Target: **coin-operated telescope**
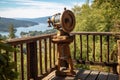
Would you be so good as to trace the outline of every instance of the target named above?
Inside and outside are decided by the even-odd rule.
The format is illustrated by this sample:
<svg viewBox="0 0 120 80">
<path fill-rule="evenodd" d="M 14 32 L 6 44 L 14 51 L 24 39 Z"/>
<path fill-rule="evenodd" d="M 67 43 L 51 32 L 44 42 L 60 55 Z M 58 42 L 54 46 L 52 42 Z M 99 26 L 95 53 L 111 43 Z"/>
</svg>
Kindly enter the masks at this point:
<svg viewBox="0 0 120 80">
<path fill-rule="evenodd" d="M 75 17 L 72 11 L 68 10 L 66 10 L 66 7 L 62 13 L 58 13 L 54 15 L 50 18 L 48 18 L 48 21 L 49 27 L 53 26 L 54 28 L 58 30 L 58 32 L 56 36 L 53 36 L 52 41 L 52 42 L 57 44 L 58 60 L 58 68 L 56 72 L 56 75 L 60 76 L 64 75 L 62 76 L 70 75 L 74 75 L 75 73 L 73 69 L 73 65 L 70 53 L 70 49 L 69 45 L 73 40 L 73 35 L 70 35 L 70 32 L 73 31 L 73 30 L 75 26 Z M 66 69 L 62 70 L 60 69 L 64 67 L 64 68 Z"/>
<path fill-rule="evenodd" d="M 75 25 L 75 17 L 72 11 L 68 10 L 66 10 L 66 7 L 61 15 L 61 13 L 58 13 L 52 16 L 53 17 L 48 19 L 49 26 L 50 28 L 52 24 L 54 28 L 65 33 L 69 33 L 68 34 L 74 29 Z M 62 35 L 61 33 L 60 35 Z"/>
</svg>

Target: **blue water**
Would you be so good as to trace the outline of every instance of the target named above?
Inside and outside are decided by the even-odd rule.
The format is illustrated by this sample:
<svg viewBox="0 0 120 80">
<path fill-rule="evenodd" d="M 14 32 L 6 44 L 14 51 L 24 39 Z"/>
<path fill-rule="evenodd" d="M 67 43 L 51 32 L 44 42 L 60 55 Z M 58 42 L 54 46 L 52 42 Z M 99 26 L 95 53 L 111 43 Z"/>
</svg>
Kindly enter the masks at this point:
<svg viewBox="0 0 120 80">
<path fill-rule="evenodd" d="M 20 27 L 15 29 L 17 30 L 15 34 L 17 37 L 20 37 L 20 33 L 23 32 L 36 31 L 44 31 L 50 29 L 52 29 L 52 28 L 47 26 L 49 25 L 45 23 L 40 23 L 37 25 L 26 27 Z M 6 32 L 0 32 L 0 34 L 8 36 L 7 35 L 10 33 Z"/>
</svg>

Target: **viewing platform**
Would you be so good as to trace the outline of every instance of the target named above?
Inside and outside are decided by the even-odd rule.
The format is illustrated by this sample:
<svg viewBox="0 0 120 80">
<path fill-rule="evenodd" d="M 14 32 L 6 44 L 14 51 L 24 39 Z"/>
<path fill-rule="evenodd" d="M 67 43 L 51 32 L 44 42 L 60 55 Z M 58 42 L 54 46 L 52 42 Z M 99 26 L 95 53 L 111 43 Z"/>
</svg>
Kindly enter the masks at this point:
<svg viewBox="0 0 120 80">
<path fill-rule="evenodd" d="M 57 49 L 57 45 L 52 42 L 51 37 L 56 34 L 43 35 L 31 37 L 21 38 L 17 39 L 13 39 L 6 42 L 15 48 L 19 51 L 15 51 L 12 57 L 13 61 L 17 64 L 17 66 L 15 70 L 19 73 L 18 79 L 21 80 L 119 80 L 120 70 L 120 41 L 119 39 L 120 33 L 104 32 L 73 32 L 70 34 L 74 36 L 73 42 L 70 44 L 71 56 L 73 61 L 74 69 L 76 73 L 76 75 L 72 76 L 68 76 L 64 77 L 56 76 L 55 74 L 57 63 L 58 58 Z M 102 70 L 97 67 L 97 66 L 101 66 L 102 68 L 107 67 L 107 71 Z M 92 70 L 89 66 L 95 66 L 96 70 Z M 87 66 L 87 68 L 83 67 L 86 66 Z"/>
<path fill-rule="evenodd" d="M 76 74 L 77 75 L 71 76 L 63 76 L 65 77 L 57 76 L 55 75 L 55 71 L 51 72 L 49 75 L 42 79 L 43 80 L 119 80 L 119 76 L 116 74 L 105 72 L 98 71 L 94 70 L 88 70 L 78 69 L 80 70 L 75 70 Z"/>
</svg>

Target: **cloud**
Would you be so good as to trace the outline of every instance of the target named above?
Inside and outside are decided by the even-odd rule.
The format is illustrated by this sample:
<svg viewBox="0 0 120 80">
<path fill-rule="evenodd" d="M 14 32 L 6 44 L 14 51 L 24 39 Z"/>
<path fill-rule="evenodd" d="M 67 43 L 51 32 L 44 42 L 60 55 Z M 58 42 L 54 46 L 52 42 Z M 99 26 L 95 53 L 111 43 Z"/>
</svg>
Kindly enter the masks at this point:
<svg viewBox="0 0 120 80">
<path fill-rule="evenodd" d="M 10 3 L 18 6 L 14 7 L 8 7 L 0 8 L 0 16 L 5 17 L 14 18 L 12 17 L 17 18 L 31 18 L 38 17 L 49 16 L 59 12 L 62 12 L 65 6 L 67 9 L 70 9 L 74 6 L 71 6 L 75 4 L 70 5 L 72 4 L 68 4 L 53 2 L 47 2 L 31 0 L 13 0 L 11 1 L 7 0 L 9 1 L 2 1 L 2 3 L 6 3 L 8 2 L 9 5 Z"/>
<path fill-rule="evenodd" d="M 30 18 L 39 17 L 52 15 L 56 13 L 56 12 L 60 12 L 63 10 L 59 9 L 60 10 L 56 9 L 50 8 L 52 9 L 45 8 L 47 9 L 43 8 L 39 8 L 41 9 L 37 8 L 36 9 L 34 8 L 17 8 L 15 9 L 8 9 L 4 11 L 0 12 L 1 17 L 2 15 L 8 17 L 17 17 L 21 18 L 19 17 L 26 18 Z"/>
</svg>

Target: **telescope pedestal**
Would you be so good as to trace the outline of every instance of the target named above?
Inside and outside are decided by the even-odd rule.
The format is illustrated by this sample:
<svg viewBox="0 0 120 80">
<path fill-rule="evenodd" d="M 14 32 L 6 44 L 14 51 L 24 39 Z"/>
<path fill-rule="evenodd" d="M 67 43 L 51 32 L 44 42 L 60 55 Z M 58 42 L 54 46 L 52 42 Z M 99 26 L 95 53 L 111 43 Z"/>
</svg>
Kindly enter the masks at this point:
<svg viewBox="0 0 120 80">
<path fill-rule="evenodd" d="M 58 56 L 58 67 L 56 73 L 57 76 L 71 76 L 75 75 L 75 72 L 73 70 L 73 65 L 70 53 L 70 49 L 69 45 L 73 40 L 73 36 L 68 36 L 64 35 L 66 36 L 59 36 L 53 37 L 52 41 L 54 41 L 52 42 L 57 44 Z"/>
<path fill-rule="evenodd" d="M 58 13 L 52 16 L 52 18 L 48 18 L 48 23 L 50 28 L 52 24 L 53 26 L 53 27 L 59 31 L 57 34 L 57 36 L 54 36 L 52 40 L 54 44 L 55 43 L 57 44 L 58 56 L 58 68 L 56 72 L 56 75 L 61 76 L 71 76 L 75 75 L 75 72 L 73 70 L 73 65 L 71 57 L 70 52 L 69 44 L 73 41 L 73 36 L 69 36 L 71 35 L 69 33 L 74 29 L 75 25 L 75 17 L 73 12 L 69 10 L 66 10 L 66 8 L 64 8 L 64 12 L 61 14 L 62 13 Z M 64 67 L 66 69 L 60 69 Z"/>
</svg>

